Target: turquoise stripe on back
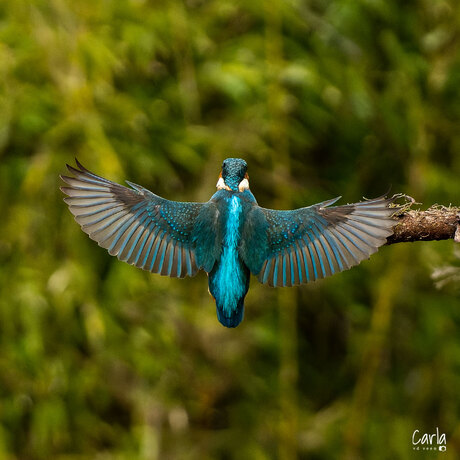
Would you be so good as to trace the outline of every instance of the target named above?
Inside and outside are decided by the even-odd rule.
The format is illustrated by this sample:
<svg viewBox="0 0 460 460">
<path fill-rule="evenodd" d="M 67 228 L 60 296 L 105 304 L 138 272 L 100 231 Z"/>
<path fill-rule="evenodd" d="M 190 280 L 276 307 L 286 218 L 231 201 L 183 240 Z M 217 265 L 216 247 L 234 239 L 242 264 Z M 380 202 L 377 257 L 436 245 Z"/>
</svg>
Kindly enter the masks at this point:
<svg viewBox="0 0 460 460">
<path fill-rule="evenodd" d="M 239 255 L 239 248 L 241 237 L 241 229 L 243 222 L 242 217 L 243 209 L 240 197 L 234 194 L 223 200 L 223 210 L 221 214 L 224 220 L 223 224 L 222 252 L 219 260 L 210 274 L 209 281 L 210 292 L 215 297 L 219 321 L 227 327 L 234 327 L 242 320 L 243 310 L 243 300 L 248 288 L 249 274 L 242 261 Z"/>
</svg>

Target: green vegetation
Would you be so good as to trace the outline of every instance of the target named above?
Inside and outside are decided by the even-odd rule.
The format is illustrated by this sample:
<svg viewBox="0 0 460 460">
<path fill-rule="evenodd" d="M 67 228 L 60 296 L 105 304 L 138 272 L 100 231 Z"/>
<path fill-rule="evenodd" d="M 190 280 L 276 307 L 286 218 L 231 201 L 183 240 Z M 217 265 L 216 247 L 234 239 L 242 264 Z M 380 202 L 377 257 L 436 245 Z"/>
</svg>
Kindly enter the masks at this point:
<svg viewBox="0 0 460 460">
<path fill-rule="evenodd" d="M 340 195 L 349 202 L 380 195 L 388 189 L 407 193 L 423 203 L 459 204 L 460 150 L 460 10 L 455 0 L 338 0 L 334 1 L 142 0 L 7 0 L 0 3 L 0 205 L 3 214 L 0 237 L 0 459 L 251 459 L 412 458 L 412 431 L 447 433 L 447 456 L 460 446 L 460 306 L 457 281 L 436 289 L 431 273 L 454 259 L 453 242 L 405 244 L 382 248 L 371 260 L 343 274 L 299 288 L 274 290 L 253 281 L 246 300 L 246 320 L 234 331 L 219 325 L 204 273 L 186 280 L 167 279 L 138 270 L 111 257 L 81 232 L 62 200 L 59 176 L 75 156 L 87 167 L 115 181 L 131 180 L 173 200 L 205 201 L 212 195 L 222 159 L 233 155 L 247 159 L 253 192 L 264 207 L 299 207 Z"/>
</svg>

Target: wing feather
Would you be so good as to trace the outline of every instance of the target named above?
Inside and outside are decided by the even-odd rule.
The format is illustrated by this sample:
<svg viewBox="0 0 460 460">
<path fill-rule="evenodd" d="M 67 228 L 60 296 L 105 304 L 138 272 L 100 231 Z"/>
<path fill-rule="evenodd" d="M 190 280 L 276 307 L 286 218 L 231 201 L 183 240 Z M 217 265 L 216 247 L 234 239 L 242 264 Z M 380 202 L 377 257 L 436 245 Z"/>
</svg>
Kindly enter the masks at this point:
<svg viewBox="0 0 460 460">
<path fill-rule="evenodd" d="M 121 260 L 149 271 L 175 277 L 194 276 L 199 268 L 194 257 L 195 245 L 193 241 L 193 230 L 198 215 L 207 203 L 189 203 L 169 201 L 156 195 L 139 185 L 129 182 L 130 188 L 115 183 L 91 172 L 85 168 L 77 161 L 77 168 L 66 165 L 73 176 L 60 176 L 66 185 L 60 188 L 67 196 L 64 200 L 84 232 L 112 255 L 116 256 Z"/>
<path fill-rule="evenodd" d="M 388 207 L 394 200 L 381 197 L 380 198 L 342 206 L 329 206 L 339 199 L 337 198 L 308 207 L 290 211 L 278 211 L 262 208 L 267 224 L 267 248 L 265 260 L 259 273 L 253 273 L 258 275 L 259 281 L 274 286 L 291 286 L 323 278 L 352 267 L 376 252 L 379 248 L 393 232 L 394 221 L 391 216 L 396 209 Z"/>
</svg>

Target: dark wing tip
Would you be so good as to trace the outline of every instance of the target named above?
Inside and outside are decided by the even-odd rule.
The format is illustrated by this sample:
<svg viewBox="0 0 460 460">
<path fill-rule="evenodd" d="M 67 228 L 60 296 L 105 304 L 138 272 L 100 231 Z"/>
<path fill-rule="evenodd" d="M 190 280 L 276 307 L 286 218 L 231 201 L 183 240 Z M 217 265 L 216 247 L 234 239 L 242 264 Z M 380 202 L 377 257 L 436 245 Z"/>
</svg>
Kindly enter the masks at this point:
<svg viewBox="0 0 460 460">
<path fill-rule="evenodd" d="M 342 196 L 338 196 L 333 198 L 319 203 L 313 206 L 318 206 L 321 208 L 329 207 L 330 206 L 338 201 L 342 198 Z"/>
<path fill-rule="evenodd" d="M 80 167 L 80 172 L 88 172 L 90 171 L 86 169 L 88 168 L 86 168 L 80 163 L 76 157 L 75 156 L 75 161 L 77 166 L 78 166 L 79 169 Z"/>
<path fill-rule="evenodd" d="M 75 158 L 75 162 L 77 166 L 80 169 L 77 169 L 74 167 L 68 164 L 66 164 L 67 169 L 71 172 L 74 173 L 80 173 L 85 172 L 89 173 L 90 171 L 82 165 L 76 157 Z"/>
<path fill-rule="evenodd" d="M 75 174 L 81 174 L 82 172 L 83 171 L 79 170 L 68 164 L 66 164 L 67 169 L 72 173 Z"/>
</svg>

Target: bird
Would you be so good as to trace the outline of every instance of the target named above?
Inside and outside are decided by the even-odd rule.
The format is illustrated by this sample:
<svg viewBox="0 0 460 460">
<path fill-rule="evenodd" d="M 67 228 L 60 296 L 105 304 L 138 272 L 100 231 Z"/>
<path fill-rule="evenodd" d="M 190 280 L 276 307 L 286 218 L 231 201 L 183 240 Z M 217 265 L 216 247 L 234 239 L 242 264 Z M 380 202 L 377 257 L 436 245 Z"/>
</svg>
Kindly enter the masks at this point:
<svg viewBox="0 0 460 460">
<path fill-rule="evenodd" d="M 377 251 L 393 233 L 395 209 L 389 205 L 396 199 L 383 196 L 351 204 L 332 206 L 341 196 L 309 206 L 291 210 L 276 210 L 260 207 L 250 189 L 246 161 L 239 158 L 227 158 L 223 162 L 216 186 L 217 190 L 208 202 L 183 202 L 171 201 L 157 195 L 140 185 L 127 181 L 128 187 L 115 183 L 88 170 L 76 159 L 77 168 L 66 165 L 72 176 L 60 176 L 66 184 L 60 188 L 66 196 L 64 200 L 82 230 L 93 240 L 120 260 L 153 273 L 178 278 L 193 276 L 201 269 L 208 274 L 209 291 L 215 302 L 218 321 L 225 327 L 234 328 L 240 324 L 244 315 L 244 301 L 249 288 L 250 274 L 256 276 L 259 282 L 274 287 L 290 287 L 327 277 L 353 267 Z"/>
</svg>

